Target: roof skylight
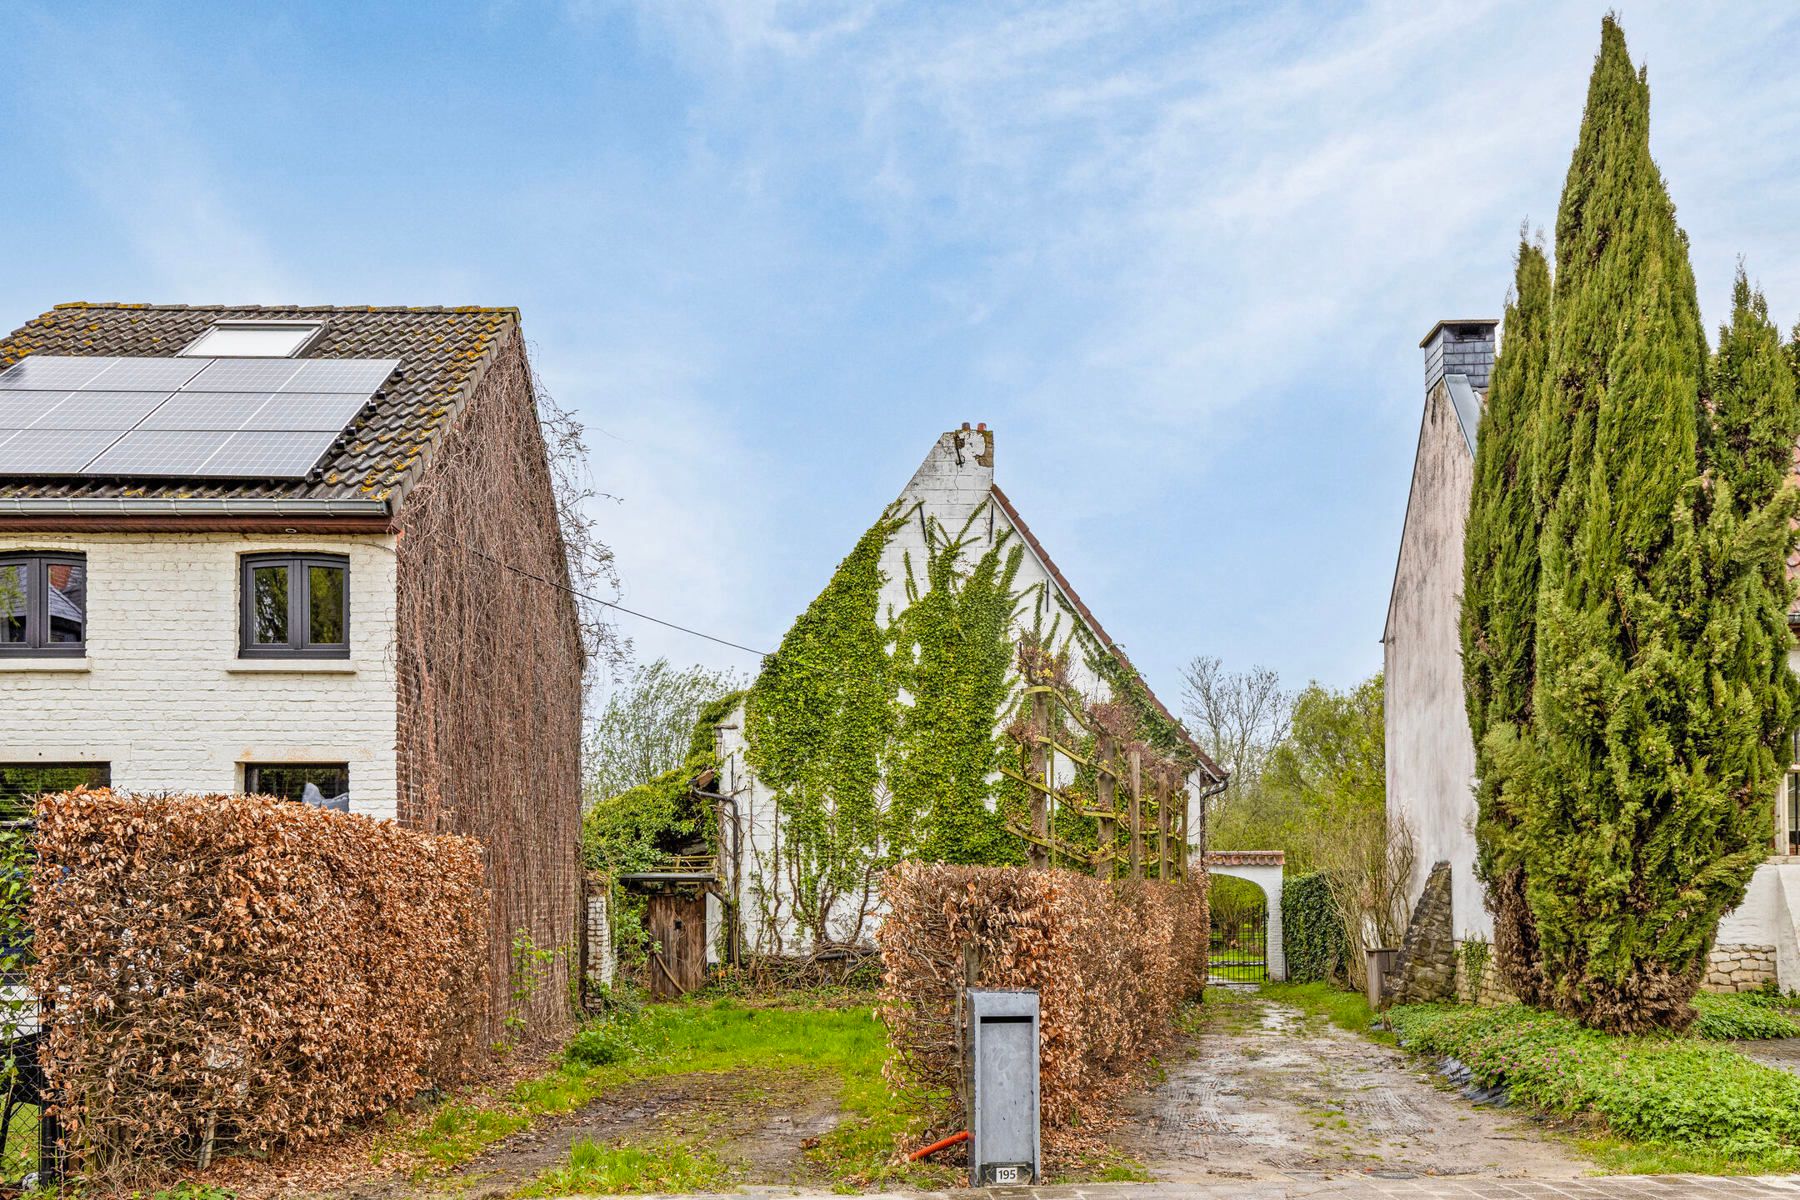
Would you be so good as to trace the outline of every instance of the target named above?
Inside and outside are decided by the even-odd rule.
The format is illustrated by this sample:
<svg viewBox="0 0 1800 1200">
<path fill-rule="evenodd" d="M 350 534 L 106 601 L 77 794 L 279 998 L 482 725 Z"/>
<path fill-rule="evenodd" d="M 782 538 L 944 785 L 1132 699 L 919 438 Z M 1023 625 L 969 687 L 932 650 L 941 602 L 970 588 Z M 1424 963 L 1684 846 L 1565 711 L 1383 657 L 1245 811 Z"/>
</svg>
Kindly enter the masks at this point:
<svg viewBox="0 0 1800 1200">
<path fill-rule="evenodd" d="M 323 332 L 323 323 L 314 321 L 273 321 L 247 320 L 218 322 L 178 353 L 182 356 L 196 356 L 234 358 L 282 358 L 294 356 L 311 344 Z"/>
</svg>

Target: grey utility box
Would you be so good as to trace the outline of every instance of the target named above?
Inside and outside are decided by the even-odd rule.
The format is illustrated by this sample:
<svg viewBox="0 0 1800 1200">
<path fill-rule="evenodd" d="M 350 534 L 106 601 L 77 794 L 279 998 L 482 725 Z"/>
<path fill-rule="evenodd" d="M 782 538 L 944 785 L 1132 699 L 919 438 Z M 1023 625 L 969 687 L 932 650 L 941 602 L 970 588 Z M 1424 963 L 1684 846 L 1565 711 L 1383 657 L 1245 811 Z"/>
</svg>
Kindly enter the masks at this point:
<svg viewBox="0 0 1800 1200">
<path fill-rule="evenodd" d="M 969 1025 L 971 1074 L 969 1181 L 970 1187 L 1036 1183 L 1039 1176 L 1040 1148 L 1039 1067 L 1039 995 L 1031 990 L 969 989 L 966 996 Z"/>
</svg>

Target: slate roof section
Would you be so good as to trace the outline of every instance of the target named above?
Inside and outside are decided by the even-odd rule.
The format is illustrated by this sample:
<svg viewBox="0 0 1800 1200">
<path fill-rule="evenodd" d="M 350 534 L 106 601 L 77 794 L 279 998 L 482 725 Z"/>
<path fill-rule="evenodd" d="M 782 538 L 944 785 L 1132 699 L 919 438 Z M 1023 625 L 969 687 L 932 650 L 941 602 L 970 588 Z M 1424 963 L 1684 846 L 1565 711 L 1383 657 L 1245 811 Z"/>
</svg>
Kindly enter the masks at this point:
<svg viewBox="0 0 1800 1200">
<path fill-rule="evenodd" d="M 74 303 L 59 305 L 0 340 L 0 370 L 32 354 L 172 357 L 217 321 L 283 319 L 324 321 L 325 331 L 299 358 L 399 358 L 400 366 L 367 408 L 346 429 L 309 478 L 250 481 L 0 477 L 0 499 L 215 498 L 398 501 L 500 350 L 519 332 L 519 313 L 513 308 L 304 307 L 286 306 L 188 306 Z"/>
<path fill-rule="evenodd" d="M 1131 663 L 1123 650 L 1105 630 L 1091 610 L 1081 598 L 997 483 L 990 487 L 991 494 L 1009 522 L 1017 531 L 1064 595 L 1107 651 L 1138 676 L 1150 701 L 1180 732 L 1183 742 L 1197 757 L 1201 765 L 1217 780 L 1223 783 L 1227 778 L 1227 772 L 1208 756 L 1183 725 L 1170 711 Z"/>
</svg>

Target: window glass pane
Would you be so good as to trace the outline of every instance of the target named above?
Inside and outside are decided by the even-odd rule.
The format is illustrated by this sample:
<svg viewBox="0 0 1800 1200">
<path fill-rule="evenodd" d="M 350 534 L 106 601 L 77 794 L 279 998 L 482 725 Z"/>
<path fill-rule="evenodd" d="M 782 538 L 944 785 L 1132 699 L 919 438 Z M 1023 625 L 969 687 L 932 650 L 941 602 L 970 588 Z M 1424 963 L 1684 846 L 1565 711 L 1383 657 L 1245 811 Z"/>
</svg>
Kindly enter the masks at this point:
<svg viewBox="0 0 1800 1200">
<path fill-rule="evenodd" d="M 55 644 L 82 644 L 85 635 L 86 565 L 51 561 L 45 564 L 47 579 L 47 613 L 49 621 L 49 642 Z"/>
<path fill-rule="evenodd" d="M 322 565 L 309 565 L 310 643 L 315 644 L 341 644 L 346 642 L 344 630 L 344 586 L 345 572 L 342 568 Z"/>
<path fill-rule="evenodd" d="M 80 764 L 0 764 L 0 819 L 29 815 L 30 806 L 38 795 L 48 792 L 68 791 L 80 786 L 95 788 L 108 786 L 110 782 L 110 763 Z"/>
<path fill-rule="evenodd" d="M 245 768 L 247 792 L 296 801 L 312 799 L 316 802 L 347 795 L 349 789 L 347 764 L 250 764 Z M 308 784 L 316 789 L 316 797 L 309 797 L 307 793 Z"/>
<path fill-rule="evenodd" d="M 288 581 L 289 571 L 286 565 L 255 566 L 252 570 L 252 594 L 251 603 L 252 641 L 258 645 L 284 644 L 288 643 Z"/>
<path fill-rule="evenodd" d="M 0 643 L 24 643 L 26 635 L 26 589 L 27 571 L 24 563 L 0 564 Z"/>
</svg>

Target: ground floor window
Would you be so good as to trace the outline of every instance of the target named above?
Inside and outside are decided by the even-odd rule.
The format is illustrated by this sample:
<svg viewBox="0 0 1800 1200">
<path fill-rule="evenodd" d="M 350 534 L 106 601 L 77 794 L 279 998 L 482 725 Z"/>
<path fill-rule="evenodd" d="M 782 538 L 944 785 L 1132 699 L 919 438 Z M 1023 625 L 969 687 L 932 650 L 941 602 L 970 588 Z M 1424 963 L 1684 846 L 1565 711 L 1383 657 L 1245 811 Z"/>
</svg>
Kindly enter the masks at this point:
<svg viewBox="0 0 1800 1200">
<path fill-rule="evenodd" d="M 28 815 L 37 796 L 45 793 L 66 791 L 83 786 L 93 788 L 110 786 L 110 763 L 0 763 L 0 820 L 21 818 Z"/>
<path fill-rule="evenodd" d="M 348 767 L 346 763 L 251 763 L 244 766 L 244 792 L 251 794 L 268 795 L 283 799 L 346 809 L 349 790 Z"/>
<path fill-rule="evenodd" d="M 1800 764 L 1786 774 L 1782 791 L 1777 831 L 1777 852 L 1786 855 L 1800 855 Z"/>
</svg>

